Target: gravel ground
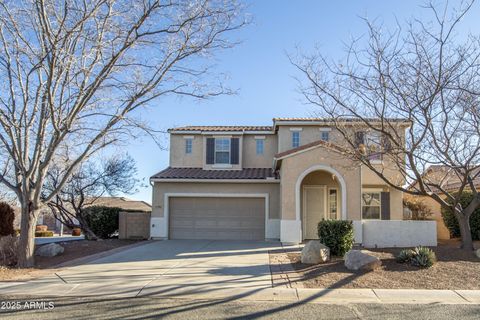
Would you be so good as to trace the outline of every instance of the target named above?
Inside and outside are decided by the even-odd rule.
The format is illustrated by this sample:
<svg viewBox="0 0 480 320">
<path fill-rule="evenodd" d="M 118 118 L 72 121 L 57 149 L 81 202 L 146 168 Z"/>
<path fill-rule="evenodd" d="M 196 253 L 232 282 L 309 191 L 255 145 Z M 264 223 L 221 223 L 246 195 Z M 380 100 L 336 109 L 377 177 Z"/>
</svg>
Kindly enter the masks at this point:
<svg viewBox="0 0 480 320">
<path fill-rule="evenodd" d="M 435 251 L 438 261 L 435 265 L 428 269 L 422 269 L 406 264 L 396 263 L 395 257 L 401 249 L 372 249 L 372 253 L 382 259 L 382 268 L 369 272 L 348 270 L 345 266 L 342 258 L 334 257 L 328 263 L 317 265 L 305 265 L 300 262 L 300 252 L 271 253 L 276 256 L 271 259 L 280 263 L 290 263 L 295 271 L 288 278 L 292 281 L 292 286 L 300 286 L 308 288 L 370 288 L 409 289 L 480 289 L 480 259 L 475 256 L 473 252 L 466 252 L 459 249 L 456 242 L 450 242 L 431 249 Z"/>
<path fill-rule="evenodd" d="M 23 269 L 0 267 L 0 281 L 10 281 L 27 280 L 44 274 L 49 269 L 54 267 L 59 264 L 79 258 L 106 251 L 138 242 L 139 241 L 112 239 L 106 239 L 108 240 L 90 241 L 84 240 L 64 242 L 57 243 L 64 247 L 64 252 L 58 256 L 52 257 L 35 257 L 35 268 Z"/>
</svg>

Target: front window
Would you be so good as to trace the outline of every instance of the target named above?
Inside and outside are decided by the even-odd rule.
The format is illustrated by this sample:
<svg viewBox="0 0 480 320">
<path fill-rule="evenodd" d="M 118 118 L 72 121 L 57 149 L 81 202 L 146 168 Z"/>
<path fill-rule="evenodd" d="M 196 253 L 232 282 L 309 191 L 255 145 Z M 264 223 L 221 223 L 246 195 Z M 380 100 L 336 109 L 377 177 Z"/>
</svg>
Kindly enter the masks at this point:
<svg viewBox="0 0 480 320">
<path fill-rule="evenodd" d="M 300 146 L 300 132 L 298 131 L 293 131 L 292 134 L 292 147 L 295 148 Z"/>
<path fill-rule="evenodd" d="M 337 217 L 338 204 L 336 203 L 338 202 L 337 189 L 329 189 L 329 218 L 332 219 L 336 219 Z"/>
<path fill-rule="evenodd" d="M 192 139 L 189 138 L 185 140 L 185 153 L 187 154 L 191 154 L 192 152 Z"/>
<path fill-rule="evenodd" d="M 329 141 L 329 132 L 327 131 L 322 131 L 321 134 L 321 140 L 325 141 Z"/>
<path fill-rule="evenodd" d="M 381 209 L 381 199 L 380 192 L 372 192 L 368 191 L 370 192 L 363 192 L 362 195 L 362 219 L 380 219 Z"/>
<path fill-rule="evenodd" d="M 262 139 L 257 139 L 256 142 L 256 154 L 259 155 L 263 155 L 264 151 L 264 140 Z"/>
<path fill-rule="evenodd" d="M 366 143 L 368 150 L 368 156 L 370 160 L 374 160 L 378 161 L 382 160 L 382 134 L 379 132 L 369 132 L 366 137 Z"/>
<path fill-rule="evenodd" d="M 230 139 L 226 138 L 218 138 L 216 139 L 215 140 L 215 163 L 218 164 L 230 164 Z"/>
</svg>

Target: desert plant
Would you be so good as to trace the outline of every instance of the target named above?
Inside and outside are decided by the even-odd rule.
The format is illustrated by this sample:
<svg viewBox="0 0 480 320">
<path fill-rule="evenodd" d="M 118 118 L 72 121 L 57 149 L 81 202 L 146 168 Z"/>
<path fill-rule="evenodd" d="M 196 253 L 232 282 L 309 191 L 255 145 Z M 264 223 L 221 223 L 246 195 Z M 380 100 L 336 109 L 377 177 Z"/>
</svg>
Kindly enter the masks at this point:
<svg viewBox="0 0 480 320">
<path fill-rule="evenodd" d="M 84 209 L 83 215 L 88 226 L 92 231 L 97 236 L 104 239 L 112 237 L 114 233 L 118 231 L 119 219 L 119 213 L 122 209 L 113 207 L 97 206 L 92 206 Z"/>
<path fill-rule="evenodd" d="M 458 221 L 453 211 L 449 208 L 443 207 L 442 210 L 442 214 L 443 220 L 446 226 L 449 230 L 452 237 L 460 237 L 460 229 Z M 469 219 L 470 225 L 471 235 L 473 240 L 480 240 L 480 206 L 472 214 Z M 463 192 L 460 198 L 460 205 L 465 206 L 469 204 L 473 200 L 474 196 L 472 192 Z M 446 201 L 451 204 L 452 203 L 451 199 Z"/>
<path fill-rule="evenodd" d="M 434 252 L 430 249 L 426 247 L 420 246 L 419 246 L 412 250 L 412 256 L 410 261 L 412 265 L 423 268 L 428 268 L 432 266 L 436 261 L 436 256 Z"/>
<path fill-rule="evenodd" d="M 54 234 L 53 231 L 35 231 L 35 237 L 53 237 Z"/>
<path fill-rule="evenodd" d="M 339 256 L 343 256 L 347 252 L 353 247 L 354 240 L 353 225 L 352 221 L 340 220 L 322 220 L 318 225 L 318 235 L 321 243 L 325 245 L 329 248 L 332 255 Z"/>
<path fill-rule="evenodd" d="M 417 197 L 416 198 L 410 197 L 412 198 L 404 199 L 403 201 L 404 207 L 408 208 L 409 209 L 411 214 L 409 218 L 409 219 L 414 220 L 428 220 L 432 215 L 433 214 L 431 209 L 423 202 L 421 198 Z"/>
<path fill-rule="evenodd" d="M 413 250 L 409 249 L 404 249 L 402 250 L 401 250 L 396 259 L 397 262 L 402 263 L 410 262 L 413 256 Z"/>
<path fill-rule="evenodd" d="M 3 202 L 0 202 L 0 237 L 3 236 L 15 235 L 14 223 L 15 215 L 14 209 L 7 203 Z"/>
</svg>

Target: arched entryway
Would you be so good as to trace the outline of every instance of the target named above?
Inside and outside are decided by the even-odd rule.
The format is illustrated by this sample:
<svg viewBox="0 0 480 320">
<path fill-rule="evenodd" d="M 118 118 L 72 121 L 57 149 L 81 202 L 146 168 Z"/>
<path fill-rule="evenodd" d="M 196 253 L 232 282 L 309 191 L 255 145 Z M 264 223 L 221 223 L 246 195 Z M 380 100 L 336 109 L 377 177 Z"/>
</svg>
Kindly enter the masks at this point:
<svg viewBox="0 0 480 320">
<path fill-rule="evenodd" d="M 302 234 L 302 239 L 314 239 L 318 238 L 317 231 L 318 222 L 324 219 L 346 219 L 346 188 L 344 179 L 336 170 L 328 166 L 317 165 L 308 169 L 299 176 L 296 187 L 296 219 L 301 222 Z"/>
</svg>

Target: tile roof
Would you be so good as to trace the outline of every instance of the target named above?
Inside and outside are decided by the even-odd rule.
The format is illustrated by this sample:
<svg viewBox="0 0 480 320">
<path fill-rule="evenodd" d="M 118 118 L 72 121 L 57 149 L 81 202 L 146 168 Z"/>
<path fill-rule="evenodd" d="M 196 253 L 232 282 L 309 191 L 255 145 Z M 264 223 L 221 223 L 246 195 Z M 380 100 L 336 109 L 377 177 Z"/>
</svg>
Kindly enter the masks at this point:
<svg viewBox="0 0 480 320">
<path fill-rule="evenodd" d="M 183 126 L 185 127 L 181 127 L 173 128 L 169 129 L 169 132 L 174 131 L 210 131 L 214 132 L 229 131 L 272 131 L 274 127 L 270 126 Z"/>
<path fill-rule="evenodd" d="M 337 150 L 337 151 L 342 152 L 342 148 L 336 145 L 329 142 L 327 142 L 323 140 L 318 140 L 311 143 L 310 143 L 282 152 L 275 155 L 275 159 L 279 159 L 292 154 L 318 146 L 322 146 Z"/>
<path fill-rule="evenodd" d="M 275 122 L 282 121 L 293 121 L 314 122 L 332 122 L 334 118 L 330 118 L 308 117 L 280 117 L 278 118 L 273 118 L 274 123 Z M 355 122 L 374 121 L 378 121 L 381 119 L 379 118 L 366 118 L 363 120 L 361 120 L 357 118 L 338 118 L 337 121 L 350 122 Z M 388 118 L 387 121 L 394 122 L 408 122 L 408 119 L 400 118 Z"/>
<path fill-rule="evenodd" d="M 152 176 L 151 179 L 255 179 L 255 180 L 271 178 L 276 178 L 276 177 L 272 168 L 245 168 L 241 170 L 204 170 L 201 168 L 175 168 L 169 167 L 164 170 Z"/>
</svg>

